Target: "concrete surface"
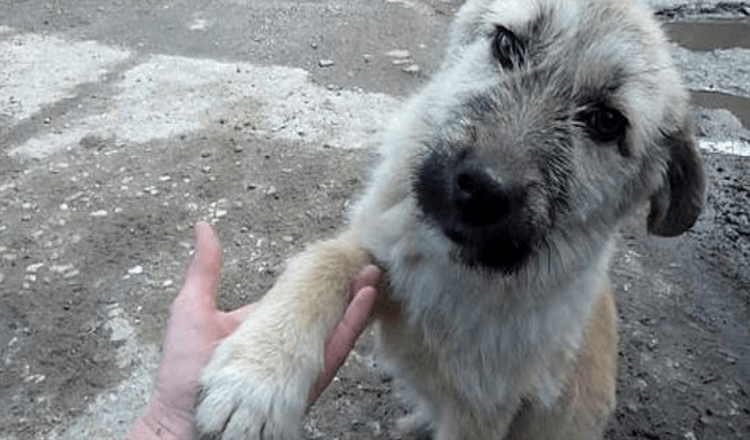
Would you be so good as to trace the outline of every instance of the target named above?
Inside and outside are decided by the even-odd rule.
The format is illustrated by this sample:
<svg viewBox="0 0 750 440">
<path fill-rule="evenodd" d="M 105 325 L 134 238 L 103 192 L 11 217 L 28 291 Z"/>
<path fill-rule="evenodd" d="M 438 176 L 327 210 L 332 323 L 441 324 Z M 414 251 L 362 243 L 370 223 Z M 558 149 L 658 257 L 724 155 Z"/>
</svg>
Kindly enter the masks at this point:
<svg viewBox="0 0 750 440">
<path fill-rule="evenodd" d="M 445 30 L 459 2 L 435 0 L 308 1 L 91 0 L 1 0 L 0 5 L 0 227 L 0 440 L 120 438 L 151 396 L 168 303 L 177 291 L 191 240 L 190 224 L 199 217 L 214 223 L 222 239 L 225 264 L 219 306 L 231 309 L 259 297 L 273 282 L 284 259 L 310 241 L 332 235 L 367 171 L 373 135 L 402 97 L 422 84 L 439 63 Z M 750 230 L 750 50 L 742 38 L 715 40 L 712 28 L 746 29 L 750 3 L 653 0 L 664 20 L 678 22 L 683 35 L 698 35 L 705 47 L 674 44 L 673 53 L 696 97 L 696 123 L 712 185 L 706 211 L 694 230 L 678 240 L 660 240 L 644 236 L 641 222 L 627 226 L 613 270 L 621 319 L 621 365 L 618 409 L 607 431 L 607 439 L 750 439 Z M 366 336 L 305 423 L 306 438 L 391 439 L 392 420 L 406 411 L 388 377 L 378 374 L 370 336 Z"/>
</svg>

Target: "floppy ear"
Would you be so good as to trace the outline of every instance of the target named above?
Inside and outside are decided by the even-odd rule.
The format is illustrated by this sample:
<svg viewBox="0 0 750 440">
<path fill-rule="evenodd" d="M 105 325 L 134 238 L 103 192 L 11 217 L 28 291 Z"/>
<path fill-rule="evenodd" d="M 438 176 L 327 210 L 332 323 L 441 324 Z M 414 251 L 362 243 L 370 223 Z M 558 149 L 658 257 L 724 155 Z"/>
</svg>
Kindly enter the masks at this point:
<svg viewBox="0 0 750 440">
<path fill-rule="evenodd" d="M 662 236 L 672 237 L 683 233 L 693 226 L 701 212 L 705 197 L 707 184 L 701 158 L 696 148 L 695 143 L 691 130 L 683 129 L 678 132 L 665 136 L 662 146 L 667 149 L 669 155 L 666 174 L 663 184 L 650 198 L 650 211 L 648 217 L 648 229 L 650 233 Z"/>
</svg>

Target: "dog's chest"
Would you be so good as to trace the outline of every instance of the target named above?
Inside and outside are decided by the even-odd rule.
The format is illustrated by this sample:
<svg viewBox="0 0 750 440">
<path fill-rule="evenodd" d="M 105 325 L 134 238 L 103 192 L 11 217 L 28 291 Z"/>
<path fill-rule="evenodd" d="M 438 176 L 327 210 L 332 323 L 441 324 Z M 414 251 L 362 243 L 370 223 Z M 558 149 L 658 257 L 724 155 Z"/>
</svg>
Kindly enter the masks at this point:
<svg viewBox="0 0 750 440">
<path fill-rule="evenodd" d="M 573 283 L 564 291 L 546 292 L 533 292 L 515 283 L 490 278 L 464 268 L 447 258 L 426 258 L 409 258 L 389 268 L 393 299 L 401 303 L 402 319 L 397 325 L 381 328 L 381 336 L 384 354 L 393 365 L 396 373 L 410 382 L 421 382 L 423 377 L 439 378 L 442 386 L 483 407 L 500 405 L 509 393 L 516 394 L 519 390 L 513 388 L 516 383 L 532 384 L 530 392 L 551 403 L 555 399 L 568 361 L 573 358 L 581 344 L 583 328 L 588 321 L 593 296 L 590 280 Z"/>
</svg>

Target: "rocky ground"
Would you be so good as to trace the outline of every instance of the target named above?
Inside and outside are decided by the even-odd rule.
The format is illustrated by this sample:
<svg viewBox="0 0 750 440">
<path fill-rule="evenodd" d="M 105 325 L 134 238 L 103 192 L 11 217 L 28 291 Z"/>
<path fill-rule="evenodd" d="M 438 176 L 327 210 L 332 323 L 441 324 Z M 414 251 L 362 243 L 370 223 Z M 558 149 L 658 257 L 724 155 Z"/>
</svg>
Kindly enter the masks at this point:
<svg viewBox="0 0 750 440">
<path fill-rule="evenodd" d="M 372 159 L 371 139 L 387 114 L 407 94 L 425 81 L 438 63 L 444 31 L 459 2 L 438 1 L 271 2 L 239 0 L 225 2 L 84 0 L 75 2 L 0 0 L 0 235 L 0 440 L 120 438 L 151 396 L 168 304 L 177 292 L 192 237 L 190 226 L 197 218 L 212 222 L 220 234 L 225 257 L 219 306 L 228 310 L 256 299 L 273 284 L 285 258 L 340 228 L 348 205 L 363 183 Z M 750 439 L 750 84 L 749 3 L 653 1 L 678 43 L 672 50 L 695 97 L 697 131 L 711 183 L 706 209 L 695 228 L 677 240 L 645 236 L 642 220 L 626 226 L 612 271 L 621 320 L 619 404 L 606 433 L 606 439 Z M 363 337 L 337 378 L 305 420 L 304 431 L 308 439 L 391 439 L 393 420 L 407 412 L 391 379 L 379 372 L 370 334 Z"/>
</svg>

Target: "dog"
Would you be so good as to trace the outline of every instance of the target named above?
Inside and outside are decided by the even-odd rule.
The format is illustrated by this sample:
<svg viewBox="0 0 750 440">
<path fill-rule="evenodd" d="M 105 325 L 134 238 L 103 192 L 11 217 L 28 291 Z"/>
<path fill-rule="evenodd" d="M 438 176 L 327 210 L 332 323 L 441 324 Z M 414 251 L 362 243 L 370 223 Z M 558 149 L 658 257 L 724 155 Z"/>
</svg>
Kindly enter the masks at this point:
<svg viewBox="0 0 750 440">
<path fill-rule="evenodd" d="M 422 90 L 408 100 L 380 139 L 380 161 L 351 214 L 348 229 L 336 238 L 313 245 L 295 257 L 246 322 L 216 350 L 199 381 L 194 434 L 198 439 L 297 439 L 310 392 L 323 366 L 323 347 L 346 307 L 346 282 L 372 260 L 385 270 L 388 280 L 380 286 L 374 316 L 381 353 L 391 371 L 413 395 L 418 409 L 397 425 L 408 435 L 426 435 L 437 440 L 600 439 L 614 406 L 617 363 L 617 318 L 607 273 L 621 223 L 648 205 L 647 229 L 657 236 L 677 236 L 693 226 L 705 200 L 706 180 L 693 135 L 688 95 L 670 58 L 665 36 L 646 5 L 616 0 L 469 0 L 460 8 L 452 25 L 443 65 Z"/>
</svg>

